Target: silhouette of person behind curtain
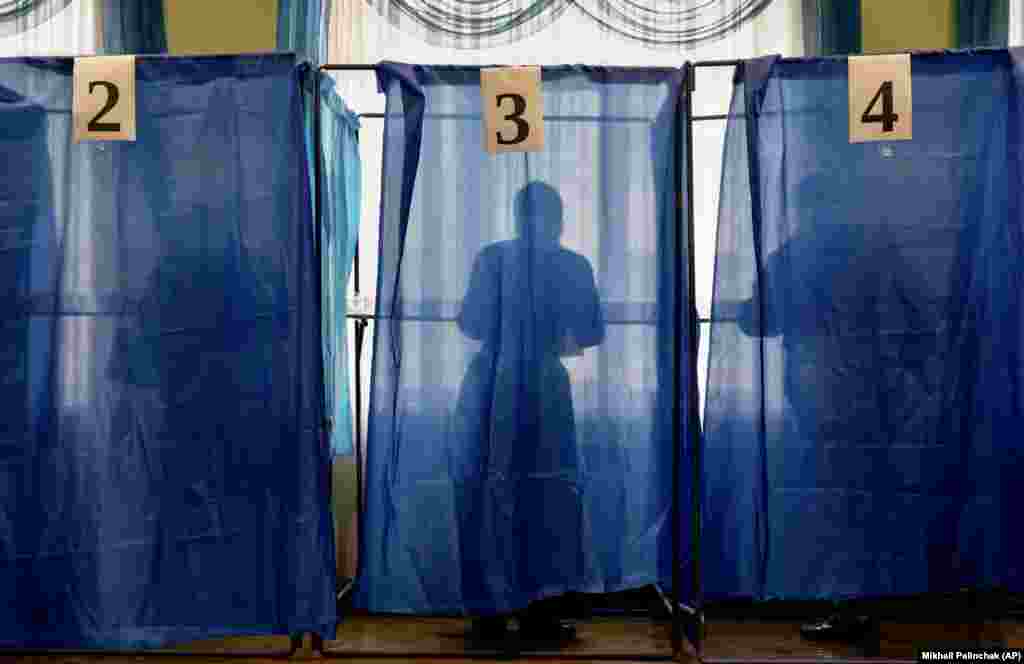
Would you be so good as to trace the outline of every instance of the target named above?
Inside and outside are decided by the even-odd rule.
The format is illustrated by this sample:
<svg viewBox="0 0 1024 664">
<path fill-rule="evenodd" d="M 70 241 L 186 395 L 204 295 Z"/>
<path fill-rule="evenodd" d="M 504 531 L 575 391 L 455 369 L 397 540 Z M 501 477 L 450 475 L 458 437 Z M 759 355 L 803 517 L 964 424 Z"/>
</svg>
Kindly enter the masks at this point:
<svg viewBox="0 0 1024 664">
<path fill-rule="evenodd" d="M 921 434 L 922 413 L 939 405 L 933 398 L 941 378 L 941 368 L 935 361 L 939 325 L 927 300 L 935 298 L 915 267 L 906 260 L 903 247 L 914 228 L 891 223 L 884 215 L 870 224 L 846 218 L 837 180 L 820 173 L 805 177 L 798 189 L 799 218 L 797 232 L 765 259 L 761 277 L 762 306 L 754 299 L 738 302 L 716 302 L 715 318 L 734 318 L 745 334 L 755 337 L 781 337 L 784 358 L 783 391 L 786 407 L 792 414 L 785 435 L 797 439 L 785 444 L 786 461 L 775 481 L 784 484 L 812 480 L 824 488 L 883 488 L 899 480 L 891 466 L 879 467 L 867 453 L 857 457 L 853 452 L 868 441 L 905 444 Z M 834 538 L 815 540 L 815 549 L 832 552 L 817 554 L 807 576 L 830 584 L 832 569 L 849 569 L 882 545 L 871 538 L 869 524 L 851 522 L 833 531 Z M 801 628 L 807 638 L 857 639 L 874 626 L 867 616 L 852 614 L 853 605 L 836 605 L 838 612 Z"/>
<path fill-rule="evenodd" d="M 798 191 L 800 218 L 797 232 L 765 259 L 762 273 L 763 312 L 759 312 L 756 300 L 716 303 L 716 317 L 735 318 L 745 335 L 759 337 L 781 336 L 785 356 L 783 388 L 787 405 L 794 414 L 793 424 L 801 437 L 819 442 L 851 439 L 858 430 L 898 438 L 912 431 L 915 404 L 919 404 L 922 390 L 932 388 L 936 374 L 926 362 L 935 352 L 937 322 L 925 302 L 932 297 L 918 270 L 904 258 L 899 226 L 889 227 L 888 219 L 880 219 L 877 225 L 888 227 L 883 230 L 858 221 L 838 222 L 842 204 L 835 200 L 837 184 L 824 174 L 805 177 Z"/>
<path fill-rule="evenodd" d="M 583 574 L 582 512 L 576 431 L 569 373 L 562 359 L 583 354 L 583 349 L 599 345 L 604 339 L 604 321 L 592 269 L 586 258 L 559 245 L 563 222 L 563 204 L 557 190 L 536 180 L 523 187 L 515 198 L 516 239 L 487 245 L 476 257 L 458 319 L 461 332 L 482 344 L 463 379 L 455 415 L 455 432 L 450 461 L 455 485 L 464 604 L 470 612 L 490 616 L 475 623 L 476 634 L 488 638 L 500 637 L 505 632 L 505 616 L 520 597 L 536 601 L 577 585 Z M 551 600 L 536 602 L 518 619 L 523 638 L 561 638 L 572 634 L 553 614 Z"/>
<path fill-rule="evenodd" d="M 15 80 L 0 85 L 0 202 L 0 354 L 0 401 L 3 405 L 3 416 L 0 420 L 0 560 L 13 561 L 30 551 L 34 556 L 43 549 L 44 536 L 52 527 L 55 498 L 63 493 L 50 478 L 59 474 L 53 469 L 60 452 L 47 435 L 51 402 L 47 370 L 53 353 L 53 306 L 45 304 L 53 293 L 56 258 L 56 224 L 53 219 L 53 189 L 46 109 L 7 86 L 24 87 L 27 81 Z M 0 620 L 7 628 L 5 635 L 37 635 L 51 608 L 48 594 L 58 582 L 35 572 L 38 556 L 31 562 L 0 570 L 0 583 L 7 587 L 7 607 L 0 610 Z"/>
</svg>

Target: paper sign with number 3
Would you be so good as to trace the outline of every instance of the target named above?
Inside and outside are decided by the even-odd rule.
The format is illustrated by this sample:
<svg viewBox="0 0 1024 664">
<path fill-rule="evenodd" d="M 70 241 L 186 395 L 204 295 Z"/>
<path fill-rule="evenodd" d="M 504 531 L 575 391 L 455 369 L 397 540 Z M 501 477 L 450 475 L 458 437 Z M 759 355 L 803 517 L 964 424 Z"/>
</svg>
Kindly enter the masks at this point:
<svg viewBox="0 0 1024 664">
<path fill-rule="evenodd" d="M 74 138 L 76 142 L 92 140 L 136 141 L 136 72 L 134 56 L 102 56 L 76 59 L 74 64 L 73 103 Z"/>
<path fill-rule="evenodd" d="M 876 56 L 854 56 L 848 58 L 849 102 L 849 139 L 851 143 L 877 141 L 911 140 L 913 110 L 911 88 L 911 63 L 909 54 Z"/>
<path fill-rule="evenodd" d="M 541 91 L 541 72 L 539 67 L 501 67 L 481 70 L 481 89 L 484 125 L 484 143 L 488 153 L 541 151 L 544 145 L 543 105 Z"/>
</svg>

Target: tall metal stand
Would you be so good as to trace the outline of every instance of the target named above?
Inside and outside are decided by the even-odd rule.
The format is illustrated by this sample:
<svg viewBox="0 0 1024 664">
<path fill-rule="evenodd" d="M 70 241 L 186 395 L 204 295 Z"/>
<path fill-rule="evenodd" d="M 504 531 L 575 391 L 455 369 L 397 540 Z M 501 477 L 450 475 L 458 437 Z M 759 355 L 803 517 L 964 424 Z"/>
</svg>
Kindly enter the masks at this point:
<svg viewBox="0 0 1024 664">
<path fill-rule="evenodd" d="M 693 631 L 690 636 L 698 657 L 702 655 L 704 634 L 704 621 L 701 564 L 702 462 L 701 423 L 699 409 L 698 381 L 699 333 L 700 318 L 696 303 L 695 244 L 693 153 L 693 93 L 695 89 L 695 68 L 688 62 L 685 66 L 684 86 L 685 94 L 685 197 L 683 204 L 686 213 L 688 290 L 689 322 L 688 375 L 690 383 L 688 389 L 689 441 L 692 459 L 691 496 L 692 581 L 694 597 Z M 683 252 L 677 249 L 677 256 Z"/>
<path fill-rule="evenodd" d="M 507 650 L 435 652 L 329 650 L 319 636 L 313 635 L 313 650 L 325 657 L 350 659 L 375 658 L 491 659 L 512 656 L 523 659 L 551 659 L 602 661 L 672 661 L 683 652 L 684 619 L 692 623 L 691 638 L 699 642 L 703 621 L 699 608 L 685 606 L 681 600 L 681 534 L 682 512 L 679 482 L 682 470 L 683 439 L 681 434 L 683 419 L 679 380 L 686 374 L 693 384 L 689 390 L 686 405 L 694 479 L 699 479 L 699 417 L 696 392 L 697 328 L 692 251 L 683 252 L 683 233 L 691 248 L 694 235 L 691 199 L 692 189 L 692 129 L 685 111 L 692 109 L 690 98 L 692 68 L 687 66 L 681 95 L 677 102 L 675 121 L 676 141 L 674 152 L 674 169 L 678 186 L 685 184 L 686 190 L 675 200 L 674 263 L 677 274 L 682 275 L 685 261 L 688 277 L 687 302 L 680 288 L 676 287 L 673 305 L 674 319 L 679 324 L 690 323 L 690 347 L 683 349 L 679 334 L 673 334 L 674 395 L 673 402 L 673 584 L 669 609 L 672 620 L 672 652 L 663 654 L 601 653 L 593 654 Z M 356 449 L 357 533 L 361 542 L 363 535 L 363 472 L 360 451 L 362 400 L 361 372 L 363 332 L 368 321 L 379 319 L 375 314 L 347 314 L 356 324 Z M 317 228 L 321 226 L 323 175 L 320 146 L 322 119 L 318 102 L 315 116 Z M 377 72 L 376 64 L 326 64 L 319 67 L 319 72 Z M 698 512 L 693 518 L 694 540 L 694 559 L 693 580 L 699 596 L 699 571 L 696 547 L 700 521 Z M 357 240 L 355 260 L 354 291 L 359 295 L 359 245 Z M 694 483 L 693 505 L 699 505 L 699 484 Z M 361 119 L 382 119 L 386 114 L 360 114 Z M 548 119 L 582 121 L 592 118 L 574 116 Z M 684 167 L 688 168 L 685 182 L 680 177 Z M 682 373 L 685 352 L 688 372 Z M 684 307 L 689 309 L 684 317 Z"/>
</svg>

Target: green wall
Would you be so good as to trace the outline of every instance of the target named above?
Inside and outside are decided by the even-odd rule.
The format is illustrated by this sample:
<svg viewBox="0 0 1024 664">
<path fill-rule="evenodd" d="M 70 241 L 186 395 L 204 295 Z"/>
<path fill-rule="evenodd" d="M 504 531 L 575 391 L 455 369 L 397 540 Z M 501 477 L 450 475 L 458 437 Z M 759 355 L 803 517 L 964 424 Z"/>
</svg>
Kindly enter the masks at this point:
<svg viewBox="0 0 1024 664">
<path fill-rule="evenodd" d="M 164 0 L 169 50 L 174 54 L 248 53 L 274 51 L 276 47 L 277 0 Z"/>
</svg>

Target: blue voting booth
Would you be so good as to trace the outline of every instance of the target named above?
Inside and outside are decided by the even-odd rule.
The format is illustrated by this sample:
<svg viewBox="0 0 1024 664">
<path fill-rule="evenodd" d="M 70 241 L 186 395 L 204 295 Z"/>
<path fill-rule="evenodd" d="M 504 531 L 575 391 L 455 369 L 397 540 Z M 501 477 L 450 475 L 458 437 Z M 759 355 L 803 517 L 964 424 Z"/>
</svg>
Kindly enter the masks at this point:
<svg viewBox="0 0 1024 664">
<path fill-rule="evenodd" d="M 657 583 L 672 587 L 673 487 L 681 493 L 683 515 L 691 513 L 689 483 L 674 477 L 673 446 L 688 438 L 673 433 L 673 398 L 683 399 L 687 375 L 673 376 L 673 344 L 685 345 L 689 327 L 674 298 L 686 296 L 688 255 L 677 261 L 676 234 L 684 232 L 677 209 L 682 176 L 675 143 L 682 140 L 681 69 L 636 69 L 568 66 L 543 68 L 544 149 L 491 155 L 483 143 L 480 68 L 416 66 L 385 62 L 377 68 L 381 92 L 387 95 L 374 365 L 369 414 L 366 502 L 356 605 L 376 612 L 494 614 L 522 609 L 531 601 L 568 592 L 610 592 Z M 685 562 L 693 546 L 687 537 L 681 545 Z"/>
<path fill-rule="evenodd" d="M 300 78 L 311 74 L 288 56 L 141 58 L 137 61 L 137 141 L 72 143 L 72 58 L 0 60 L 0 269 L 3 275 L 1 391 L 4 407 L 0 440 L 0 646 L 8 648 L 132 648 L 237 634 L 334 634 L 334 558 L 327 489 L 328 452 L 323 434 L 323 384 L 309 172 L 305 151 Z"/>
<path fill-rule="evenodd" d="M 706 408 L 702 555 L 706 596 L 799 599 L 874 597 L 997 587 L 1019 592 L 1024 586 L 1021 529 L 1014 525 L 1015 484 L 1024 467 L 1022 378 L 1021 235 L 1021 51 L 917 54 L 910 57 L 913 106 L 898 113 L 883 86 L 854 122 L 912 122 L 912 140 L 851 142 L 847 59 L 754 59 L 738 67 L 727 129 L 717 243 Z"/>
</svg>

